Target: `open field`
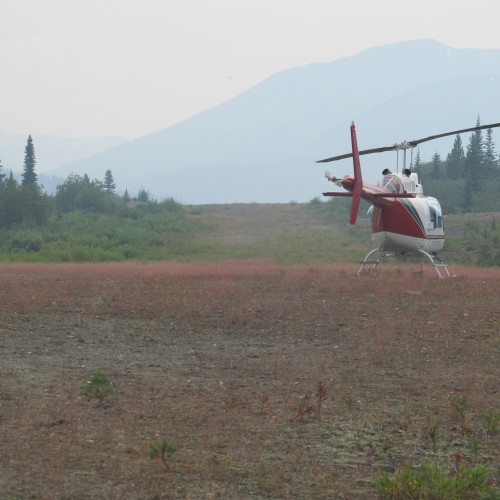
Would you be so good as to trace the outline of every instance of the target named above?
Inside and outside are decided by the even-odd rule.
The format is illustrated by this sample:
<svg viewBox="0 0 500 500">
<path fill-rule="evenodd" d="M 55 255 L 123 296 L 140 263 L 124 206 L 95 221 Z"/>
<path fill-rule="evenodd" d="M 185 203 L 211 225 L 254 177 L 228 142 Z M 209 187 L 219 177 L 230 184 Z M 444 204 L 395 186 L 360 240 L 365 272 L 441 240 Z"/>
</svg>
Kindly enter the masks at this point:
<svg viewBox="0 0 500 500">
<path fill-rule="evenodd" d="M 392 471 L 405 464 L 438 463 L 454 471 L 459 452 L 463 463 L 487 465 L 490 484 L 500 483 L 499 394 L 500 269 L 451 266 L 455 278 L 436 280 L 432 267 L 384 265 L 380 274 L 356 277 L 357 266 L 323 265 L 282 265 L 266 260 L 236 260 L 204 263 L 104 264 L 0 264 L 0 498 L 204 498 L 378 498 L 374 476 L 380 470 Z M 107 375 L 116 392 L 101 399 L 80 396 L 80 390 L 97 371 Z M 179 444 L 178 452 L 168 457 L 169 469 L 158 459 L 149 458 L 149 446 L 164 439 Z"/>
<path fill-rule="evenodd" d="M 22 226 L 0 231 L 0 262 L 113 262 L 126 260 L 143 262 L 160 261 L 216 261 L 238 259 L 269 259 L 279 264 L 352 263 L 361 261 L 373 245 L 366 215 L 366 207 L 362 204 L 357 225 L 348 226 L 350 203 L 349 199 L 337 199 L 322 203 L 318 200 L 305 204 L 245 204 L 176 206 L 173 211 L 159 205 L 144 206 L 127 209 L 124 214 L 100 214 L 76 212 L 54 217 L 46 224 L 40 227 Z M 446 240 L 441 256 L 447 263 L 460 264 L 500 265 L 500 213 L 458 214 L 445 216 Z"/>
</svg>

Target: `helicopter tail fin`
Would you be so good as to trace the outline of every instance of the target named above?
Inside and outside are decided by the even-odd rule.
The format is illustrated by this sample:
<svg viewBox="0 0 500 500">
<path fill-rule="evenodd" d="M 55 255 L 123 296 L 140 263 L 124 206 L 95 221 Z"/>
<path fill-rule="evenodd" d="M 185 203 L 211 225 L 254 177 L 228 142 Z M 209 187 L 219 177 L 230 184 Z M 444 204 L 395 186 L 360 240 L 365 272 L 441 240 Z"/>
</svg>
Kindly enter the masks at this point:
<svg viewBox="0 0 500 500">
<path fill-rule="evenodd" d="M 351 206 L 350 219 L 350 224 L 354 224 L 356 223 L 361 197 L 363 185 L 360 162 L 355 126 L 354 122 L 352 122 L 351 127 L 351 136 L 352 150 L 354 173 L 354 181 L 353 198 Z"/>
</svg>

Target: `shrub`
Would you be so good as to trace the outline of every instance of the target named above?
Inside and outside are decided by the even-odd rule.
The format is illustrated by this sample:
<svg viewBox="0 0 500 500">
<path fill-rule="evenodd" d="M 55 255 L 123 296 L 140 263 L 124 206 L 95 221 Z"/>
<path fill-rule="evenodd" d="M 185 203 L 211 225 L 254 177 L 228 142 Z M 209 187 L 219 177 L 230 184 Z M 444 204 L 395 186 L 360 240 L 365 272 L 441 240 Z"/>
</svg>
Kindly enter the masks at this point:
<svg viewBox="0 0 500 500">
<path fill-rule="evenodd" d="M 97 371 L 80 389 L 80 395 L 82 396 L 94 398 L 98 400 L 101 405 L 105 398 L 114 394 L 115 390 L 112 383 L 108 379 L 105 375 Z"/>
<path fill-rule="evenodd" d="M 486 483 L 488 468 L 479 465 L 473 466 L 459 465 L 454 474 L 450 474 L 443 466 L 424 464 L 419 468 L 415 470 L 408 465 L 397 471 L 392 476 L 386 472 L 380 472 L 375 477 L 379 492 L 391 499 L 423 499 L 427 498 L 438 499 L 449 499 L 464 500 L 475 497 L 484 493 L 493 493 L 492 488 Z"/>
<path fill-rule="evenodd" d="M 164 464 L 167 470 L 170 470 L 170 467 L 167 461 L 167 455 L 171 455 L 177 452 L 179 448 L 178 445 L 170 441 L 164 439 L 157 444 L 150 443 L 150 448 L 149 455 L 150 459 L 160 458 Z"/>
</svg>

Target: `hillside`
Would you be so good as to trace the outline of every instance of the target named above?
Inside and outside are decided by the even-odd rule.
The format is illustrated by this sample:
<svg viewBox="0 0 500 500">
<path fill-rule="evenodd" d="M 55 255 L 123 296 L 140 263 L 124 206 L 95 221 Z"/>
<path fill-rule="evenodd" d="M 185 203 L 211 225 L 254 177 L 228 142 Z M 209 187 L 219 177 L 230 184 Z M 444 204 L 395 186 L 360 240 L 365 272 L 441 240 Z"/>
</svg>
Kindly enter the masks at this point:
<svg viewBox="0 0 500 500">
<path fill-rule="evenodd" d="M 135 192 L 142 186 L 159 198 L 172 196 L 182 203 L 197 204 L 211 203 L 308 201 L 323 191 L 322 168 L 315 164 L 316 160 L 349 149 L 349 124 L 353 119 L 357 122 L 360 147 L 364 148 L 389 145 L 404 139 L 410 140 L 440 132 L 473 126 L 479 113 L 483 123 L 496 122 L 500 114 L 500 75 L 500 50 L 454 49 L 433 41 L 421 40 L 373 48 L 348 58 L 286 70 L 276 74 L 241 95 L 183 122 L 85 159 L 59 167 L 53 173 L 62 176 L 75 172 L 101 178 L 106 169 L 112 169 L 119 189 Z M 364 162 L 368 180 L 376 180 L 381 167 L 395 161 L 394 156 L 382 155 Z M 429 156 L 439 147 L 449 150 L 449 143 L 431 145 Z M 348 162 L 336 167 L 342 172 L 350 172 L 352 166 Z"/>
</svg>

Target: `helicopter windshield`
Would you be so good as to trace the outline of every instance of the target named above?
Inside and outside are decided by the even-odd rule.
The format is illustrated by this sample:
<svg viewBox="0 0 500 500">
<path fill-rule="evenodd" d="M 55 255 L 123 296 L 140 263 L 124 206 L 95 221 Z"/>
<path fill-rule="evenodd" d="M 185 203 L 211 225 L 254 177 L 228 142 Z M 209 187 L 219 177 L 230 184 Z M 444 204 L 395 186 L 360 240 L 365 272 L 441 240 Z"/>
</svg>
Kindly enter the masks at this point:
<svg viewBox="0 0 500 500">
<path fill-rule="evenodd" d="M 395 193 L 401 193 L 404 191 L 402 183 L 400 178 L 397 176 L 393 174 L 384 175 L 384 176 L 382 180 L 382 186 L 386 188 L 389 191 Z"/>
</svg>

